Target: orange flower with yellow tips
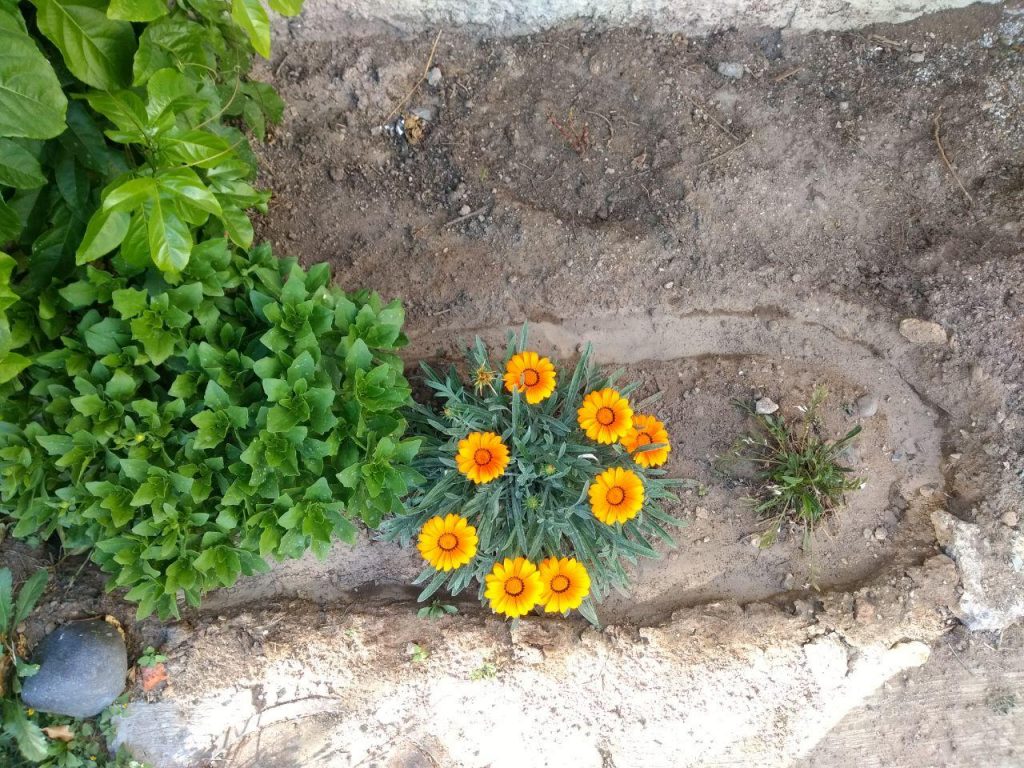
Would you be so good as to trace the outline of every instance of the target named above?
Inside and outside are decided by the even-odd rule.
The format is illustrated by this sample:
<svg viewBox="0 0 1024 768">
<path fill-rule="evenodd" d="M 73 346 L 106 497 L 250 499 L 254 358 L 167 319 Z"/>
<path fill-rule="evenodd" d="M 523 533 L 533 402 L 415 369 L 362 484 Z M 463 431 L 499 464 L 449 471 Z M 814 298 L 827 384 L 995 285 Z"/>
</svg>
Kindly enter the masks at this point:
<svg viewBox="0 0 1024 768">
<path fill-rule="evenodd" d="M 621 442 L 624 448 L 632 455 L 635 462 L 642 467 L 658 467 L 665 463 L 671 450 L 668 433 L 663 423 L 652 415 L 634 415 L 632 428 L 622 437 Z M 661 443 L 662 447 L 639 451 L 645 446 Z"/>
<path fill-rule="evenodd" d="M 509 452 L 499 435 L 492 432 L 473 432 L 459 442 L 456 460 L 459 471 L 476 484 L 486 484 L 503 474 L 509 462 Z"/>
<path fill-rule="evenodd" d="M 467 518 L 454 514 L 450 514 L 445 517 L 435 516 L 428 520 L 421 529 L 418 541 L 418 549 L 424 560 L 437 570 L 442 571 L 454 570 L 468 563 L 476 553 L 478 538 L 475 528 L 468 524 Z"/>
<path fill-rule="evenodd" d="M 589 575 L 585 567 L 575 559 L 551 557 L 542 561 L 538 568 L 541 584 L 540 603 L 544 605 L 545 612 L 554 613 L 561 613 L 578 608 L 589 593 L 591 584 Z"/>
<path fill-rule="evenodd" d="M 619 467 L 615 467 L 606 470 L 596 477 L 589 489 L 589 496 L 592 513 L 601 522 L 610 525 L 617 523 L 624 523 L 636 516 L 642 507 L 644 499 L 644 489 L 642 481 L 633 471 Z"/>
<path fill-rule="evenodd" d="M 553 364 L 548 358 L 539 356 L 537 352 L 525 351 L 512 356 L 507 364 L 503 382 L 509 392 L 517 391 L 523 393 L 528 404 L 537 404 L 548 398 L 553 393 L 556 383 L 556 372 Z"/>
<path fill-rule="evenodd" d="M 578 423 L 590 439 L 602 444 L 612 444 L 619 441 L 632 427 L 633 412 L 628 400 L 615 390 L 610 388 L 606 388 L 587 394 L 578 410 Z"/>
<path fill-rule="evenodd" d="M 533 609 L 539 601 L 542 588 L 541 579 L 536 565 L 522 557 L 518 557 L 513 560 L 508 558 L 494 564 L 492 571 L 485 578 L 485 596 L 489 601 L 493 611 L 511 618 L 517 618 L 524 615 Z"/>
</svg>

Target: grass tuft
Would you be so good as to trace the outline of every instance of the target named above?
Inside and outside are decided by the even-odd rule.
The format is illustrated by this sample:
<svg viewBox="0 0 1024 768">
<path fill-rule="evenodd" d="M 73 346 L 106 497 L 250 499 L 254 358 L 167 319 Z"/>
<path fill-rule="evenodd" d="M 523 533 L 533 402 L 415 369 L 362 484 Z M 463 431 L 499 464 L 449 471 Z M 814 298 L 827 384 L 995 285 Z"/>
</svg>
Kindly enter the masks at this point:
<svg viewBox="0 0 1024 768">
<path fill-rule="evenodd" d="M 735 458 L 748 461 L 754 465 L 758 487 L 755 498 L 758 517 L 772 521 L 759 542 L 763 548 L 775 543 L 784 524 L 789 520 L 803 529 L 805 549 L 818 524 L 827 516 L 836 512 L 844 506 L 846 493 L 863 487 L 863 480 L 852 476 L 853 470 L 843 465 L 840 457 L 861 430 L 858 424 L 843 437 L 834 441 L 822 436 L 823 428 L 818 417 L 818 409 L 827 397 L 827 390 L 820 387 L 815 390 L 809 405 L 800 407 L 802 417 L 788 424 L 779 414 L 759 414 L 748 402 L 736 401 L 736 405 L 756 420 L 756 431 L 740 438 L 732 451 Z"/>
</svg>

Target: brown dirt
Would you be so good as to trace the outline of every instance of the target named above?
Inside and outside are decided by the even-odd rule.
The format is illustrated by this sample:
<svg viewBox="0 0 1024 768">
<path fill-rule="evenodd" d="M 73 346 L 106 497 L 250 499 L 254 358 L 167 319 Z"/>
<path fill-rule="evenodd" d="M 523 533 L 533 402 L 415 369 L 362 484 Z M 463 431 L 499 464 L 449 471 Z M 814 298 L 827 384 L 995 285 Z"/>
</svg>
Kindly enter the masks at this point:
<svg viewBox="0 0 1024 768">
<path fill-rule="evenodd" d="M 732 31 L 700 39 L 625 30 L 597 33 L 570 29 L 519 39 L 480 39 L 444 29 L 434 62 L 444 75 L 439 87 L 422 84 L 406 107 L 430 115 L 426 137 L 414 146 L 380 129 L 421 74 L 434 35 L 283 43 L 264 74 L 281 88 L 289 112 L 263 153 L 265 180 L 277 193 L 260 231 L 281 251 L 333 264 L 343 286 L 371 286 L 407 303 L 413 357 L 455 353 L 460 341 L 530 320 L 546 349 L 570 358 L 581 341 L 595 340 L 608 363 L 624 363 L 659 392 L 676 448 L 670 469 L 709 488 L 707 498 L 684 497 L 680 555 L 643 565 L 632 596 L 605 605 L 607 618 L 652 623 L 679 607 L 717 600 L 785 599 L 786 588 L 851 588 L 873 573 L 935 552 L 924 521 L 935 504 L 989 528 L 1021 504 L 1024 350 L 1024 219 L 1024 36 L 1019 10 L 981 5 L 895 27 L 805 35 L 776 30 Z M 831 386 L 827 423 L 838 434 L 856 422 L 849 406 L 866 391 L 883 403 L 857 445 L 857 466 L 869 483 L 806 557 L 794 536 L 765 554 L 743 540 L 756 528 L 739 479 L 717 472 L 715 460 L 744 426 L 728 399 L 765 393 L 791 412 L 818 382 Z M 839 764 L 854 746 L 877 765 L 1005 765 L 1022 748 L 1012 712 L 1001 719 L 978 703 L 1023 652 L 1011 642 L 993 664 L 981 660 L 992 639 L 964 637 L 962 650 L 984 683 L 958 690 L 963 666 L 940 648 L 931 664 L 877 694 L 869 714 L 850 715 L 807 765 Z M 936 706 L 967 719 L 944 740 L 927 734 L 934 707 L 907 691 L 915 682 L 952 688 Z M 896 333 L 904 316 L 935 320 L 951 334 L 948 346 L 912 346 Z M 956 758 L 958 744 L 977 750 L 970 723 L 999 732 L 1000 748 Z M 716 73 L 721 61 L 741 62 L 747 70 L 738 82 Z M 864 739 L 884 718 L 890 737 Z M 881 525 L 889 536 L 883 543 L 862 534 Z"/>
</svg>

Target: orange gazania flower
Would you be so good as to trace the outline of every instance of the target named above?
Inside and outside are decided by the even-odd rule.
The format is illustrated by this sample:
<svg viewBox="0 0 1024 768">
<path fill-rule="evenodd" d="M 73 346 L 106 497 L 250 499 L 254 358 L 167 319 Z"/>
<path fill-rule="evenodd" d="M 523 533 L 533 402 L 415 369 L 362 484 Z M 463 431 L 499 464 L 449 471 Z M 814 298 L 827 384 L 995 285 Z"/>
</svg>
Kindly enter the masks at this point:
<svg viewBox="0 0 1024 768">
<path fill-rule="evenodd" d="M 485 577 L 485 596 L 490 602 L 492 609 L 495 613 L 501 613 L 511 618 L 517 618 L 531 611 L 538 603 L 542 587 L 540 575 L 535 565 L 521 556 L 513 560 L 507 558 L 502 562 L 496 562 L 490 574 Z"/>
<path fill-rule="evenodd" d="M 545 612 L 554 612 L 561 613 L 578 608 L 590 590 L 590 577 L 585 567 L 575 559 L 551 557 L 539 563 L 539 572 L 542 587 L 539 600 L 545 607 Z"/>
<path fill-rule="evenodd" d="M 578 423 L 590 439 L 602 444 L 613 444 L 622 438 L 632 427 L 633 412 L 627 399 L 614 389 L 607 388 L 587 394 L 578 410 Z"/>
<path fill-rule="evenodd" d="M 623 523 L 635 517 L 642 507 L 644 498 L 644 488 L 641 480 L 633 471 L 617 467 L 606 470 L 596 477 L 589 489 L 590 504 L 594 516 L 603 523 L 610 525 L 617 523 Z"/>
<path fill-rule="evenodd" d="M 454 570 L 468 563 L 476 553 L 478 538 L 475 528 L 468 524 L 467 518 L 454 514 L 450 514 L 445 517 L 435 516 L 428 520 L 422 527 L 418 541 L 418 549 L 424 559 L 434 568 L 441 571 Z"/>
<path fill-rule="evenodd" d="M 636 463 L 643 467 L 656 467 L 665 463 L 671 450 L 668 434 L 663 423 L 652 415 L 634 415 L 632 428 L 622 437 L 621 442 L 623 446 L 633 457 Z M 663 447 L 638 452 L 638 449 L 651 444 L 662 444 Z"/>
<path fill-rule="evenodd" d="M 485 484 L 504 474 L 509 461 L 509 451 L 498 435 L 492 432 L 473 432 L 459 442 L 456 460 L 459 471 L 476 484 Z"/>
<path fill-rule="evenodd" d="M 548 358 L 539 356 L 536 352 L 526 351 L 515 355 L 508 361 L 504 378 L 505 387 L 509 392 L 518 391 L 525 394 L 525 398 L 528 404 L 537 404 L 548 398 L 554 392 L 556 381 L 556 374 L 554 366 Z"/>
</svg>

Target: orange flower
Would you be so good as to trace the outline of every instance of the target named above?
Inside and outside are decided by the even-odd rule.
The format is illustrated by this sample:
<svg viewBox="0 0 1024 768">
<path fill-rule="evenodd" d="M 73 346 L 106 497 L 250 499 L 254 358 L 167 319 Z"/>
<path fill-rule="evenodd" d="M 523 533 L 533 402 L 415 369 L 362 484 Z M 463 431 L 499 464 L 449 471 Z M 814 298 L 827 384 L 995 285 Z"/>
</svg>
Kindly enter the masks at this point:
<svg viewBox="0 0 1024 768">
<path fill-rule="evenodd" d="M 485 577 L 485 596 L 489 601 L 494 612 L 503 614 L 511 618 L 516 618 L 526 614 L 534 608 L 539 600 L 542 587 L 540 576 L 536 566 L 531 562 L 522 557 L 518 557 L 513 560 L 507 558 L 502 562 L 496 562 L 490 574 Z"/>
<path fill-rule="evenodd" d="M 498 435 L 492 432 L 473 432 L 459 442 L 456 460 L 459 471 L 476 484 L 485 484 L 504 474 L 509 461 L 509 451 Z"/>
<path fill-rule="evenodd" d="M 663 423 L 652 415 L 634 415 L 632 428 L 622 437 L 621 442 L 623 446 L 633 457 L 636 463 L 643 467 L 656 467 L 665 463 L 671 450 L 668 433 Z M 641 447 L 661 443 L 663 447 L 637 452 Z"/>
<path fill-rule="evenodd" d="M 590 439 L 602 444 L 613 444 L 622 438 L 632 427 L 633 412 L 627 399 L 614 389 L 606 388 L 587 394 L 583 401 L 582 407 L 578 409 L 578 423 Z"/>
<path fill-rule="evenodd" d="M 554 392 L 556 381 L 556 374 L 554 366 L 548 358 L 539 356 L 536 352 L 526 351 L 515 355 L 508 361 L 504 378 L 505 387 L 509 392 L 518 391 L 525 394 L 525 398 L 528 404 L 537 404 L 548 398 Z"/>
<path fill-rule="evenodd" d="M 475 554 L 478 542 L 476 530 L 464 517 L 454 514 L 450 514 L 445 517 L 435 516 L 428 520 L 422 527 L 418 541 L 418 548 L 423 558 L 434 568 L 441 571 L 455 570 L 469 562 Z"/>
<path fill-rule="evenodd" d="M 539 565 L 539 573 L 542 587 L 539 600 L 545 607 L 545 612 L 554 613 L 562 613 L 579 607 L 583 600 L 589 593 L 591 584 L 589 575 L 585 567 L 575 559 L 551 557 L 542 561 Z"/>
<path fill-rule="evenodd" d="M 635 517 L 642 507 L 644 499 L 644 488 L 641 480 L 633 471 L 617 467 L 606 470 L 596 477 L 589 489 L 589 495 L 592 512 L 597 519 L 606 524 L 623 523 Z"/>
</svg>

